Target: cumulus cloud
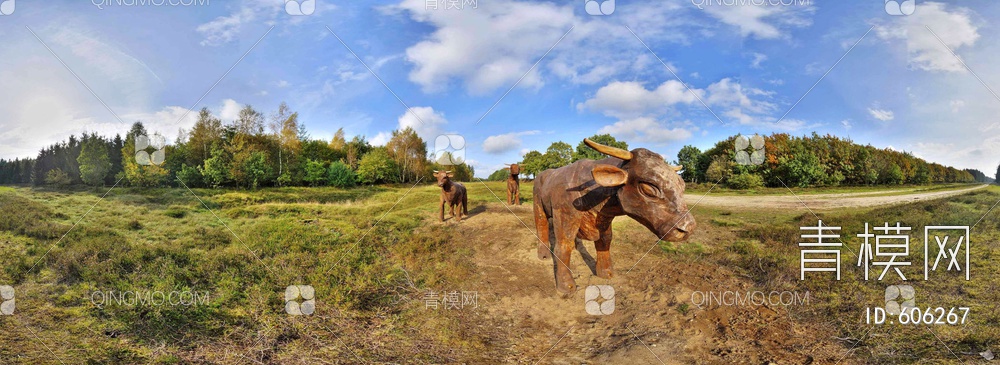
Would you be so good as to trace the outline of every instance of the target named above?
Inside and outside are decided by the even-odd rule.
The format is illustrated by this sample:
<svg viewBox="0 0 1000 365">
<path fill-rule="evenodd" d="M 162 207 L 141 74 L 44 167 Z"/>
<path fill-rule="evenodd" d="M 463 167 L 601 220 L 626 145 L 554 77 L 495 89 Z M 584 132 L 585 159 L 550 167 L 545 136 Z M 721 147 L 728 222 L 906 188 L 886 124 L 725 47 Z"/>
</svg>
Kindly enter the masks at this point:
<svg viewBox="0 0 1000 365">
<path fill-rule="evenodd" d="M 529 131 L 509 133 L 487 137 L 483 143 L 483 149 L 485 153 L 498 154 L 518 149 L 522 144 L 520 137 L 526 135 L 532 135 L 540 133 L 540 131 L 534 130 Z"/>
<path fill-rule="evenodd" d="M 691 137 L 692 133 L 688 130 L 680 127 L 670 128 L 650 117 L 641 117 L 633 119 L 619 120 L 613 124 L 602 127 L 597 134 L 608 134 L 631 141 L 637 141 L 645 144 L 656 145 L 663 145 L 672 142 L 681 141 Z"/>
<path fill-rule="evenodd" d="M 815 7 L 810 2 L 803 4 L 796 2 L 792 5 L 772 5 L 766 2 L 748 2 L 743 5 L 732 5 L 704 6 L 703 9 L 710 15 L 723 23 L 737 28 L 742 37 L 750 37 L 758 39 L 777 39 L 788 38 L 790 29 L 807 27 L 812 24 L 811 16 L 815 11 Z M 758 3 L 762 5 L 753 5 Z"/>
<path fill-rule="evenodd" d="M 881 121 L 889 121 L 894 119 L 894 115 L 893 111 L 889 110 L 874 108 L 868 108 L 868 112 L 872 117 Z"/>
<path fill-rule="evenodd" d="M 919 2 L 912 16 L 894 17 L 894 22 L 879 24 L 876 28 L 877 35 L 882 39 L 892 44 L 903 42 L 907 50 L 910 65 L 917 69 L 932 71 L 957 72 L 966 70 L 961 61 L 953 55 L 949 49 L 958 52 L 965 47 L 972 47 L 979 38 L 978 27 L 972 20 L 972 14 L 969 9 L 936 2 Z M 928 27 L 934 32 L 928 31 Z"/>
</svg>

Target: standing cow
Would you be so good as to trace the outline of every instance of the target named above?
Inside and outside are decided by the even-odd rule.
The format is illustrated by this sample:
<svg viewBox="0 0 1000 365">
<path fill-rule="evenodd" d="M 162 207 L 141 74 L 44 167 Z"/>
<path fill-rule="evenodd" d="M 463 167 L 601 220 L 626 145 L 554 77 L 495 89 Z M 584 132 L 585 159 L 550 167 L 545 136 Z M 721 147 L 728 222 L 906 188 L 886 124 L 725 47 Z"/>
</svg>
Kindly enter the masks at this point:
<svg viewBox="0 0 1000 365">
<path fill-rule="evenodd" d="M 519 190 L 519 173 L 520 169 L 518 164 L 509 164 L 509 174 L 507 178 L 507 195 L 508 205 L 521 205 Z"/>
<path fill-rule="evenodd" d="M 442 192 L 440 200 L 440 219 L 444 222 L 445 205 L 448 204 L 451 209 L 451 214 L 460 223 L 462 216 L 468 214 L 467 203 L 468 202 L 466 189 L 463 184 L 451 181 L 453 174 L 449 171 L 440 171 L 434 170 L 434 176 L 437 180 L 437 185 L 442 188 Z M 458 214 L 454 207 L 459 206 Z"/>
<path fill-rule="evenodd" d="M 577 239 L 593 240 L 597 251 L 596 272 L 598 277 L 610 279 L 613 275 L 609 250 L 612 239 L 611 221 L 617 216 L 626 215 L 638 221 L 659 237 L 668 241 L 684 241 L 697 226 L 683 199 L 684 183 L 677 173 L 682 167 L 670 166 L 661 155 L 643 148 L 630 151 L 603 145 L 585 138 L 587 146 L 612 157 L 597 161 L 585 159 L 560 168 L 543 171 L 537 175 L 534 185 L 534 216 L 540 242 L 537 249 L 539 259 L 545 259 L 554 253 L 556 260 L 556 288 L 563 293 L 572 293 L 577 287 L 568 266 Z M 553 249 L 549 241 L 550 224 L 556 241 Z"/>
</svg>

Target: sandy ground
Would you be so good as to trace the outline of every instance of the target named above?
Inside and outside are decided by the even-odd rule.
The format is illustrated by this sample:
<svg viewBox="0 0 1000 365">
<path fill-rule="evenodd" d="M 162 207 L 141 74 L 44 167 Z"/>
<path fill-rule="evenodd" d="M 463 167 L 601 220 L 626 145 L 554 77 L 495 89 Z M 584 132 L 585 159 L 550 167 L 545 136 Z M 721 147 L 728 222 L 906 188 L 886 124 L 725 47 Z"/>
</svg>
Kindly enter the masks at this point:
<svg viewBox="0 0 1000 365">
<path fill-rule="evenodd" d="M 715 207 L 738 208 L 760 208 L 799 209 L 805 205 L 810 209 L 821 210 L 888 205 L 913 202 L 922 200 L 937 199 L 952 196 L 987 187 L 989 185 L 980 185 L 973 187 L 950 190 L 894 195 L 870 196 L 887 193 L 882 191 L 876 192 L 825 194 L 794 194 L 790 191 L 785 195 L 753 196 L 723 196 L 708 194 L 686 194 L 685 199 L 689 207 L 700 205 Z"/>
</svg>

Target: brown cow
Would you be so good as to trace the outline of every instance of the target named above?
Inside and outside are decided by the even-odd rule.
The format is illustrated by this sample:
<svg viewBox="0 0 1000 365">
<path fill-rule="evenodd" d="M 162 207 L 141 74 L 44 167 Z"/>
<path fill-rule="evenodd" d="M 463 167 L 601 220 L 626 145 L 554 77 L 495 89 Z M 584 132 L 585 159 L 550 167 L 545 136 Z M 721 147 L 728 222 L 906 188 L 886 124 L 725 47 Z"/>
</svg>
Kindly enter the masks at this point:
<svg viewBox="0 0 1000 365">
<path fill-rule="evenodd" d="M 543 171 L 536 176 L 534 187 L 534 215 L 539 238 L 538 257 L 545 260 L 554 252 L 556 271 L 556 288 L 563 293 L 572 293 L 577 287 L 568 266 L 571 253 L 578 239 L 594 241 L 597 252 L 596 261 L 596 275 L 602 278 L 611 278 L 613 274 L 609 250 L 612 239 L 611 222 L 617 216 L 626 215 L 638 221 L 659 237 L 668 241 L 684 241 L 697 226 L 683 199 L 684 183 L 677 173 L 682 167 L 670 166 L 661 155 L 643 148 L 630 151 L 604 145 L 585 139 L 588 146 L 612 157 L 597 161 L 584 159 L 560 168 Z M 550 222 L 556 241 L 553 249 L 549 241 Z"/>
<path fill-rule="evenodd" d="M 434 175 L 437 179 L 437 185 L 442 188 L 440 203 L 440 220 L 444 221 L 445 206 L 446 202 L 451 208 L 451 214 L 460 223 L 462 216 L 468 214 L 467 205 L 468 202 L 466 189 L 463 184 L 451 181 L 453 174 L 449 171 L 439 171 L 435 170 Z M 460 206 L 456 215 L 455 206 Z"/>
<path fill-rule="evenodd" d="M 507 195 L 508 205 L 521 205 L 519 190 L 519 174 L 520 168 L 518 164 L 510 164 L 508 168 L 509 170 L 509 174 L 507 178 Z"/>
</svg>

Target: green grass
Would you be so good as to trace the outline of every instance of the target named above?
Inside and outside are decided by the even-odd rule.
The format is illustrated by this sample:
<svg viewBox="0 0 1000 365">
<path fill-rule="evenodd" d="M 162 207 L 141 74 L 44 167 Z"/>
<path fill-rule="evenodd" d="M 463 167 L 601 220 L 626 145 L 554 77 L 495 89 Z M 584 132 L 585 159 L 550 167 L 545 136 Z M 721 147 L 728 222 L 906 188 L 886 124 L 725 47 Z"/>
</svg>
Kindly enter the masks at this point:
<svg viewBox="0 0 1000 365">
<path fill-rule="evenodd" d="M 698 252 L 699 258 L 732 268 L 740 276 L 748 278 L 761 290 L 786 290 L 809 291 L 813 299 L 809 306 L 789 307 L 792 317 L 824 324 L 834 329 L 837 337 L 865 338 L 854 355 L 867 363 L 918 363 L 924 361 L 956 361 L 945 345 L 956 353 L 975 353 L 996 348 L 1000 341 L 1000 293 L 997 289 L 1000 251 L 1000 210 L 987 213 L 1000 198 L 1000 187 L 991 187 L 949 198 L 888 207 L 824 212 L 818 215 L 826 225 L 841 226 L 841 260 L 842 276 L 839 282 L 830 274 L 808 273 L 805 281 L 799 281 L 800 227 L 815 226 L 818 219 L 804 209 L 795 212 L 773 211 L 734 212 L 697 208 L 693 214 L 715 226 L 731 230 L 736 238 L 729 243 L 720 242 Z M 939 326 L 887 324 L 874 326 L 863 323 L 866 307 L 883 307 L 885 287 L 891 284 L 908 284 L 915 288 L 918 307 L 970 307 L 970 323 L 957 326 Z M 882 282 L 877 280 L 878 271 L 866 282 L 856 256 L 863 241 L 856 235 L 864 232 L 865 221 L 873 227 L 898 222 L 911 228 L 909 250 L 912 267 L 902 269 L 909 280 L 904 283 L 891 271 Z M 965 281 L 963 272 L 933 273 L 929 281 L 923 281 L 923 227 L 929 225 L 976 225 L 971 231 L 971 281 Z M 660 245 L 667 254 L 677 254 L 680 250 L 667 245 Z M 974 360 L 968 356 L 959 355 L 964 360 Z"/>
<path fill-rule="evenodd" d="M 974 184 L 955 183 L 924 185 L 869 186 L 842 186 L 822 187 L 800 188 L 792 186 L 786 187 L 769 187 L 747 190 L 730 189 L 720 185 L 701 183 L 697 184 L 689 183 L 686 187 L 686 192 L 693 194 L 703 194 L 711 190 L 712 195 L 730 196 L 741 195 L 787 195 L 790 188 L 795 194 L 806 195 L 821 194 L 863 193 L 867 196 L 886 196 L 908 194 L 919 192 L 943 191 L 967 188 L 978 185 L 978 183 Z"/>
<path fill-rule="evenodd" d="M 0 317 L 0 327 L 19 329 L 0 338 L 0 357 L 58 363 L 57 357 L 72 363 L 181 363 L 193 361 L 189 350 L 198 349 L 211 362 L 232 362 L 221 357 L 234 349 L 258 354 L 258 361 L 284 362 L 296 356 L 295 348 L 310 347 L 323 358 L 352 357 L 347 348 L 365 359 L 383 362 L 441 362 L 457 353 L 468 359 L 486 360 L 484 338 L 464 328 L 463 324 L 417 306 L 422 289 L 460 282 L 472 271 L 466 253 L 449 244 L 453 234 L 447 227 L 425 224 L 432 218 L 439 189 L 421 184 L 404 196 L 409 186 L 362 187 L 348 190 L 332 188 L 288 188 L 247 191 L 195 189 L 196 197 L 184 189 L 147 189 L 115 188 L 102 200 L 103 190 L 77 188 L 63 191 L 4 188 L 0 195 L 0 264 L 4 269 L 0 281 L 18 288 L 18 312 L 46 341 L 56 357 L 13 319 Z M 182 290 L 210 293 L 207 306 L 94 306 L 90 299 L 95 291 L 161 291 Z M 321 294 L 318 312 L 307 321 L 288 320 L 281 294 L 289 284 L 310 284 Z M 430 342 L 419 334 L 425 331 L 437 333 Z M 265 350 L 249 348 L 252 343 L 266 343 Z M 71 232 L 70 226 L 87 214 Z M 17 344 L 30 341 L 35 343 L 26 347 Z"/>
<path fill-rule="evenodd" d="M 31 363 L 87 363 L 226 363 L 243 361 L 237 354 L 265 363 L 297 362 L 304 348 L 315 358 L 355 360 L 354 353 L 371 363 L 487 363 L 510 342 L 496 319 L 477 312 L 453 314 L 424 310 L 420 295 L 429 288 L 459 289 L 477 270 L 468 249 L 454 243 L 455 231 L 447 224 L 436 224 L 439 190 L 427 184 L 351 188 L 282 188 L 247 191 L 203 189 L 151 189 L 115 188 L 102 199 L 105 189 L 75 188 L 60 190 L 0 187 L 0 282 L 17 287 L 17 316 L 0 316 L 0 362 Z M 1000 292 L 996 287 L 1000 265 L 1000 210 L 989 214 L 972 230 L 973 281 L 949 274 L 931 281 L 910 280 L 918 294 L 918 306 L 972 306 L 970 325 L 962 326 L 909 327 L 886 325 L 874 328 L 860 323 L 866 307 L 878 306 L 887 282 L 863 281 L 853 253 L 842 249 L 842 281 L 818 277 L 798 281 L 799 226 L 815 225 L 817 219 L 805 210 L 758 211 L 696 207 L 693 212 L 706 230 L 725 233 L 718 236 L 696 236 L 686 243 L 660 242 L 661 254 L 725 266 L 755 287 L 767 290 L 810 290 L 813 300 L 810 306 L 789 308 L 795 320 L 827 324 L 836 337 L 866 338 L 854 355 L 868 363 L 907 363 L 955 360 L 942 349 L 941 341 L 957 353 L 982 351 L 1000 345 Z M 1000 187 L 990 187 L 943 200 L 925 201 L 898 206 L 821 212 L 823 222 L 842 226 L 841 238 L 855 252 L 864 223 L 900 222 L 911 227 L 911 261 L 921 262 L 923 225 L 972 225 L 1000 199 Z M 187 290 L 210 293 L 207 305 L 188 307 L 94 306 L 90 297 L 96 290 Z M 291 318 L 283 312 L 282 294 L 286 285 L 311 284 L 320 298 L 317 313 L 309 318 Z M 471 212 L 505 197 L 503 182 L 468 182 Z M 522 199 L 530 205 L 531 184 L 522 184 Z M 685 315 L 697 310 L 680 303 L 675 309 Z M 933 186 L 926 189 L 946 189 L 960 186 Z M 807 192 L 843 192 L 819 189 Z"/>
</svg>

